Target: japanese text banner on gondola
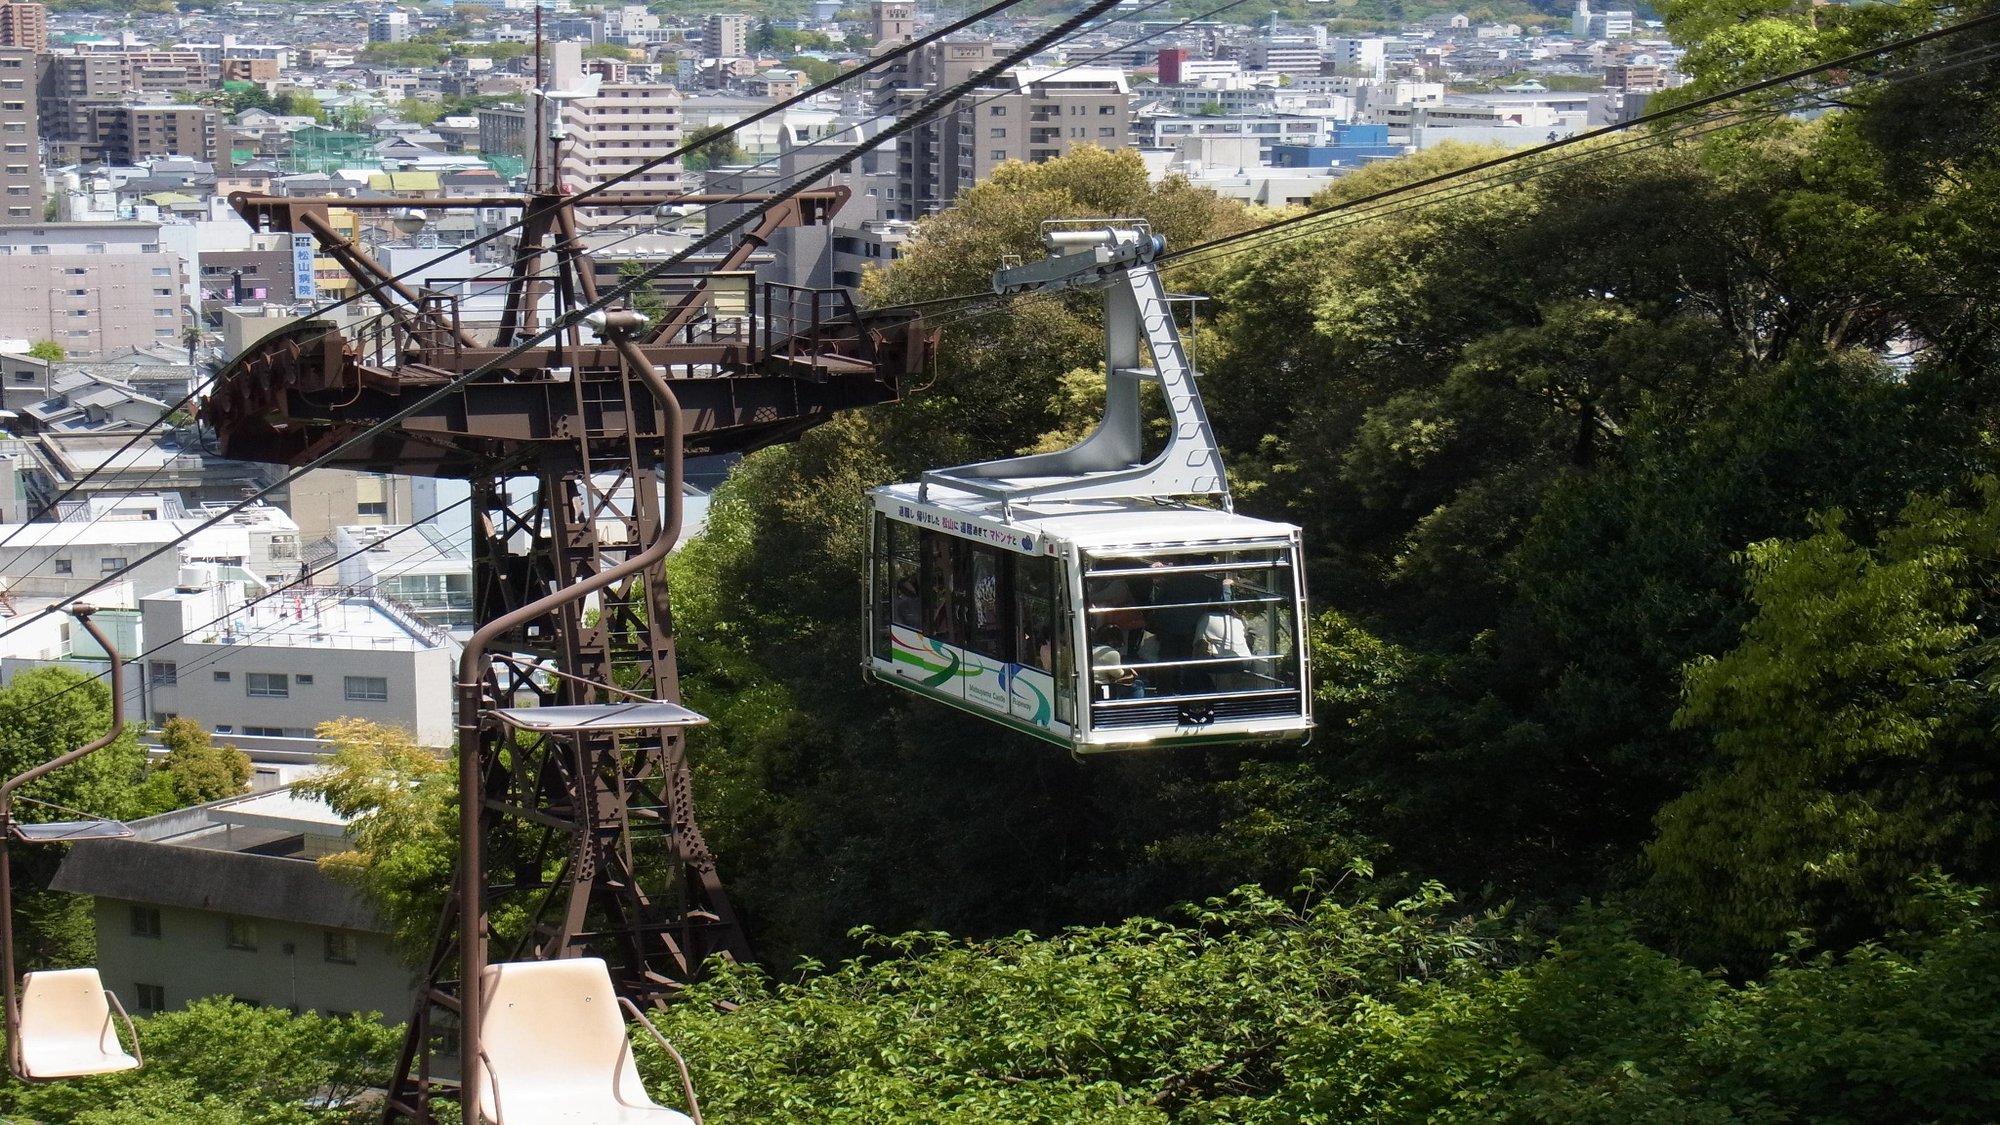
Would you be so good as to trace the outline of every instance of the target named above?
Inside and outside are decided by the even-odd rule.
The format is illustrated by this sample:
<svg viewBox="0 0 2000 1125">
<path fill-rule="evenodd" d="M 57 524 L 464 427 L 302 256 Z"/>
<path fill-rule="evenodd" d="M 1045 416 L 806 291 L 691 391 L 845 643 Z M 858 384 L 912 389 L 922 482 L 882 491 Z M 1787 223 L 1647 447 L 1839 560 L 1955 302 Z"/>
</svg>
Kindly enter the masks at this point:
<svg viewBox="0 0 2000 1125">
<path fill-rule="evenodd" d="M 894 519 L 1025 554 L 1047 554 L 1046 542 L 1028 531 L 996 519 L 989 519 L 962 512 L 896 498 L 884 505 L 884 510 Z"/>
</svg>

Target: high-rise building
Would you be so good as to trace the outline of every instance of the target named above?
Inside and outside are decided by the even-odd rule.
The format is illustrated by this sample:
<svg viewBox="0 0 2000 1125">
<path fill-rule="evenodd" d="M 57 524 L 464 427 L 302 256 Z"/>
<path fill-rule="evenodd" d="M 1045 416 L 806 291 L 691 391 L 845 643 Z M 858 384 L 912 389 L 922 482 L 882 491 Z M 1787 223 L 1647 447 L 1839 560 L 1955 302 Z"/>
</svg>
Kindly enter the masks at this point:
<svg viewBox="0 0 2000 1125">
<path fill-rule="evenodd" d="M 564 100 L 562 112 L 565 131 L 558 167 L 562 183 L 572 191 L 594 186 L 677 147 L 681 137 L 681 94 L 672 84 L 604 84 L 589 96 Z M 551 48 L 557 90 L 578 90 L 584 86 L 580 44 L 566 41 Z M 617 190 L 653 193 L 677 191 L 682 174 L 678 162 L 671 162 L 622 182 Z M 597 209 L 580 207 L 580 220 L 590 226 L 631 218 L 629 211 L 613 208 Z"/>
<path fill-rule="evenodd" d="M 1187 61 L 1189 53 L 1186 48 L 1175 47 L 1159 50 L 1157 58 L 1157 80 L 1161 86 L 1178 86 L 1183 80 L 1183 65 Z"/>
<path fill-rule="evenodd" d="M 1132 102 L 1123 71 L 1112 67 L 1017 67 L 998 78 L 992 86 L 975 91 L 955 108 L 898 138 L 897 156 L 897 218 L 919 218 L 939 211 L 1010 159 L 1041 163 L 1085 144 L 1116 150 L 1132 144 Z M 897 91 L 895 97 L 907 107 L 979 71 L 993 56 L 991 44 L 946 43 L 922 68 L 929 82 Z"/>
<path fill-rule="evenodd" d="M 369 33 L 369 41 L 373 43 L 397 43 L 407 41 L 410 35 L 410 23 L 408 14 L 397 10 L 388 10 L 376 13 L 370 20 Z"/>
<path fill-rule="evenodd" d="M 49 46 L 46 7 L 38 3 L 0 2 L 0 48 L 21 48 L 37 52 L 46 52 Z"/>
<path fill-rule="evenodd" d="M 870 32 L 874 46 L 897 44 L 907 40 L 913 35 L 915 26 L 915 5 L 913 0 L 873 0 L 870 15 Z"/>
<path fill-rule="evenodd" d="M 23 47 L 0 48 L 0 221 L 14 223 L 41 219 L 44 203 L 44 181 L 40 164 L 38 110 L 36 80 L 37 52 Z"/>
<path fill-rule="evenodd" d="M 749 54 L 748 42 L 752 27 L 752 16 L 736 14 L 712 14 L 707 17 L 705 26 L 707 49 L 710 55 L 717 58 L 739 58 Z"/>
</svg>

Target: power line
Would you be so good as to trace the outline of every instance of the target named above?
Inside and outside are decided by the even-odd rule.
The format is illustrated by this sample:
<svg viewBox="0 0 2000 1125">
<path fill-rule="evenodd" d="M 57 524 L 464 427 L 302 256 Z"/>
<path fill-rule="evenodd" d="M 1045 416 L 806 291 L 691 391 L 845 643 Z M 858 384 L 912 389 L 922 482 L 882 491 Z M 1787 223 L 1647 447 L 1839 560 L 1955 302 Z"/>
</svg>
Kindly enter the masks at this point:
<svg viewBox="0 0 2000 1125">
<path fill-rule="evenodd" d="M 139 653 L 119 656 L 122 663 L 136 664 L 204 629 L 223 623 L 238 613 L 262 602 L 301 587 L 316 588 L 306 580 L 316 575 L 322 574 L 385 543 L 470 503 L 469 496 L 367 543 L 356 550 L 301 573 L 299 577 L 271 589 L 220 616 L 186 630 L 172 640 L 161 642 Z M 89 683 L 105 679 L 108 672 L 98 673 L 38 702 L 37 706 L 48 704 Z M 190 663 L 189 670 L 207 666 L 222 654 L 218 653 Z M 397 577 L 408 571 L 407 567 L 390 576 Z"/>
<path fill-rule="evenodd" d="M 533 334 L 496 357 L 444 383 L 422 397 L 336 445 L 257 492 L 228 507 L 180 537 L 141 556 L 134 566 L 156 559 L 192 535 L 222 522 L 278 489 L 289 484 L 412 415 L 439 402 L 468 383 L 495 370 L 505 368 L 546 340 L 582 323 L 585 317 L 607 308 L 675 266 L 715 244 L 806 190 L 806 185 L 833 172 L 886 141 L 909 131 L 970 92 L 1075 31 L 1078 27 L 1115 7 L 1119 0 L 1097 0 L 1068 19 L 947 90 L 932 95 L 879 134 L 821 164 L 800 183 L 772 195 L 673 256 L 602 292 L 598 298 Z M 104 577 L 81 591 L 67 596 L 27 618 L 0 629 L 1 639 L 41 616 L 58 611 L 104 585 Z"/>
<path fill-rule="evenodd" d="M 1328 217 L 1385 205 L 1406 203 L 1409 193 L 1447 186 L 1465 178 L 1537 160 L 1559 150 L 1570 149 L 1642 126 L 1662 123 L 1694 111 L 1718 107 L 1731 100 L 1800 81 L 1820 74 L 1852 68 L 1859 64 L 2000 21 L 1999 11 L 1737 87 L 1626 121 L 1537 146 L 1300 214 L 1163 255 L 1158 261 L 1167 268 L 1200 254 L 1213 261 L 1219 248 L 1249 242 L 1267 246 L 1289 240 L 1292 234 L 1272 241 L 1273 232 L 1320 222 Z M 878 312 L 913 310 L 941 304 L 958 304 L 939 324 L 986 314 L 1015 298 L 985 293 L 968 293 L 879 308 Z M 1889 82 L 1946 71 L 1982 61 L 1989 48 L 1982 46 L 1959 53 L 1971 57 L 1948 65 L 1909 67 L 1901 76 L 1884 79 Z M 1700 120 L 1697 125 L 1741 115 L 1744 122 L 1785 112 L 1768 108 L 1764 110 L 1725 110 Z M 1560 157 L 1603 159 L 1625 150 L 1586 149 Z M 1799 91 L 1792 100 L 1817 97 L 1813 91 Z M 1639 147 L 1653 147 L 1654 141 L 1628 142 Z M 1842 83 L 1840 89 L 1859 84 L 1861 78 Z M 1357 215 L 1356 221 L 1389 211 Z"/>
<path fill-rule="evenodd" d="M 1161 263 L 1184 258 L 1221 246 L 1309 222 L 1319 215 L 1354 208 L 1431 185 L 1542 156 L 1611 135 L 1648 126 L 1832 71 L 1847 69 L 1892 53 L 2000 22 L 2000 10 L 1917 35 L 1743 85 L 1617 123 L 1594 129 L 1370 195 L 1272 222 L 1254 230 L 1211 240 L 1161 256 Z"/>
<path fill-rule="evenodd" d="M 571 206 L 682 157 L 869 73 L 959 31 L 1006 11 L 1024 0 L 1000 0 L 986 8 L 897 47 L 713 133 L 680 146 L 567 197 Z M 364 285 L 352 294 L 311 311 L 303 319 L 318 319 L 356 302 L 378 295 L 393 283 L 408 280 L 523 227 L 526 215 L 387 279 Z M 173 414 L 193 403 L 215 381 L 213 375 L 173 405 L 158 419 L 139 430 L 99 465 L 85 473 L 26 522 L 35 522 L 76 494 L 87 481 L 110 466 Z M 4 549 L 20 531 L 16 529 L 0 540 L 0 549 Z M 1149 8 L 1167 0 L 1154 0 Z"/>
</svg>

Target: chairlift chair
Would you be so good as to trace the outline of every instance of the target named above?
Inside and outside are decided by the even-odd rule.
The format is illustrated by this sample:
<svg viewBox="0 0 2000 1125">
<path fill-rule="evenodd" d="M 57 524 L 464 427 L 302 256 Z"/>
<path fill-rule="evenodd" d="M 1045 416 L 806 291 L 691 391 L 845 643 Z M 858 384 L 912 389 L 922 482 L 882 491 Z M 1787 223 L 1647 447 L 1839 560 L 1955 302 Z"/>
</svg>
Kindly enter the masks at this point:
<svg viewBox="0 0 2000 1125">
<path fill-rule="evenodd" d="M 13 817 L 13 804 L 20 787 L 80 760 L 117 740 L 123 729 L 123 664 L 118 651 L 91 620 L 92 607 L 77 604 L 68 610 L 110 657 L 112 720 L 109 730 L 100 738 L 0 783 L 0 982 L 4 982 L 5 1020 L 10 1070 L 20 1079 L 34 1081 L 81 1077 L 138 1069 L 143 1063 L 135 1026 L 114 993 L 104 988 L 98 969 L 91 967 L 29 972 L 17 985 L 14 960 L 11 849 L 12 842 L 60 842 L 131 837 L 131 829 L 113 820 L 93 819 L 54 823 L 20 824 Z M 133 1048 L 128 1053 L 120 1043 L 113 1012 L 124 1024 Z"/>
<path fill-rule="evenodd" d="M 485 998 L 479 1035 L 486 1082 L 483 1114 L 495 1125 L 701 1125 L 700 1112 L 684 1060 L 634 1004 L 615 992 L 605 960 L 581 957 L 555 960 L 489 964 L 481 975 Z M 658 1105 L 648 1095 L 639 1076 L 620 1006 L 644 1028 L 678 1066 L 690 1114 Z"/>
</svg>

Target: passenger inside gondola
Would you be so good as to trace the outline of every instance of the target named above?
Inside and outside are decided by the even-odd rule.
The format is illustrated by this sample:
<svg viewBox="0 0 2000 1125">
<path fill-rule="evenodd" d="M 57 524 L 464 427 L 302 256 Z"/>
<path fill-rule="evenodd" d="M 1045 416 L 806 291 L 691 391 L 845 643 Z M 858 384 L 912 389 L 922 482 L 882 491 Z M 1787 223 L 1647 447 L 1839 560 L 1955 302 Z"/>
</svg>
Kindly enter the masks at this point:
<svg viewBox="0 0 2000 1125">
<path fill-rule="evenodd" d="M 1253 551 L 1165 555 L 1145 560 L 1106 556 L 1090 560 L 1085 588 L 1094 646 L 1115 645 L 1121 655 L 1118 663 L 1132 675 L 1128 690 L 1098 693 L 1100 699 L 1199 697 L 1296 688 L 1290 606 L 1294 595 L 1289 569 L 1276 551 Z M 1096 632 L 1115 623 L 1125 626 L 1115 635 Z"/>
</svg>

